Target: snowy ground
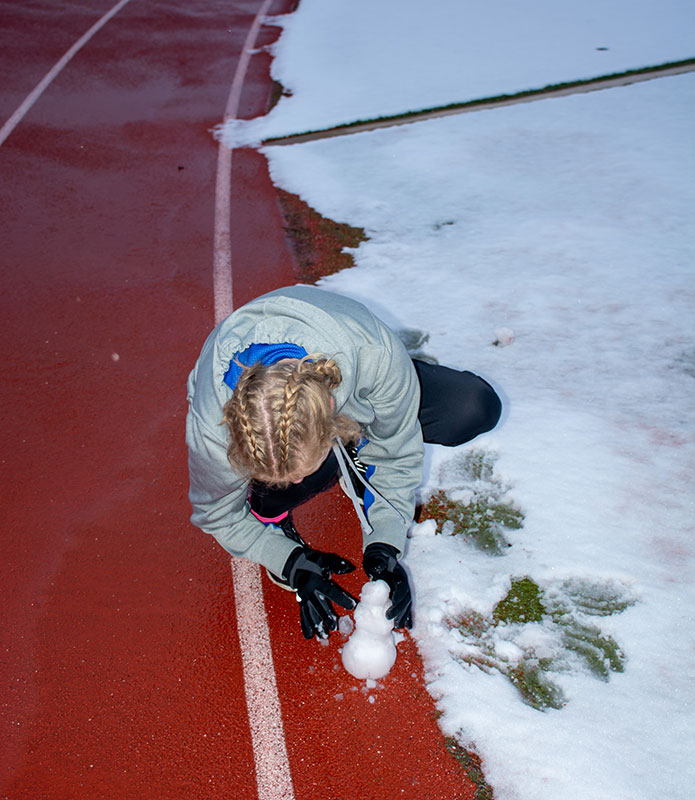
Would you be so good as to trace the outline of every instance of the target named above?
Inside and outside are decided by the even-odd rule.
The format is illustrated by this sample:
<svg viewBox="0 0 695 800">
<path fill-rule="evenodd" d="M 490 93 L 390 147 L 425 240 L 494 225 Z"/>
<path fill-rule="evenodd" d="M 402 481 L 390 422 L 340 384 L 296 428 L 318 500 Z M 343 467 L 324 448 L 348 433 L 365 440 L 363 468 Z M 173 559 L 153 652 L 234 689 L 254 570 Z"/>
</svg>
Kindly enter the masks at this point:
<svg viewBox="0 0 695 800">
<path fill-rule="evenodd" d="M 416 591 L 416 638 L 425 659 L 429 687 L 443 711 L 442 728 L 479 752 L 497 800 L 679 800 L 691 794 L 695 688 L 693 552 L 695 493 L 695 375 L 693 217 L 695 206 L 695 75 L 684 75 L 605 91 L 521 105 L 308 144 L 265 149 L 276 184 L 300 196 L 325 216 L 365 228 L 370 238 L 355 251 L 357 266 L 323 281 L 321 286 L 360 298 L 395 328 L 415 328 L 430 334 L 425 350 L 444 364 L 477 371 L 497 386 L 505 401 L 504 419 L 494 432 L 456 450 L 429 447 L 423 499 L 443 488 L 465 510 L 484 500 L 492 515 L 506 504 L 524 517 L 520 530 L 497 525 L 498 538 L 512 544 L 494 555 L 431 521 L 414 527 L 407 557 Z M 445 0 L 424 4 L 411 0 L 306 0 L 285 20 L 273 71 L 293 94 L 252 129 L 261 138 L 692 57 L 694 18 L 690 2 L 497 2 L 491 5 Z M 523 621 L 505 611 L 524 577 L 539 602 Z"/>
</svg>

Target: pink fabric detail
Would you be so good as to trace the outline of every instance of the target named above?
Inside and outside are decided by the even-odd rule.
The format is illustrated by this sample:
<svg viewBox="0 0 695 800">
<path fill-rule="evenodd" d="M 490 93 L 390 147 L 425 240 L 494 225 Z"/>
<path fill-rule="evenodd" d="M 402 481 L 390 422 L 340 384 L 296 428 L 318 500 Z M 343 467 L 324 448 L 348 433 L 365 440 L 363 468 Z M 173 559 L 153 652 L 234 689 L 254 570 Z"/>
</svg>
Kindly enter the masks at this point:
<svg viewBox="0 0 695 800">
<path fill-rule="evenodd" d="M 250 508 L 252 514 L 260 521 L 264 523 L 274 523 L 278 522 L 287 517 L 289 513 L 288 511 L 284 512 L 277 516 L 273 518 L 264 517 L 258 514 Z"/>
</svg>

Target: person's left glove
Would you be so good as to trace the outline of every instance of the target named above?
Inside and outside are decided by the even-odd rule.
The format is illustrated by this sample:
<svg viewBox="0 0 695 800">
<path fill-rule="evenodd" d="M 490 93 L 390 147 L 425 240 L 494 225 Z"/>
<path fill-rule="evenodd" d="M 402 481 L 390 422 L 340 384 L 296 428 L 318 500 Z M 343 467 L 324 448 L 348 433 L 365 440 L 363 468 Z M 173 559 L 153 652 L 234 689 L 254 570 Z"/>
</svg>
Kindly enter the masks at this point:
<svg viewBox="0 0 695 800">
<path fill-rule="evenodd" d="M 368 577 L 372 580 L 384 580 L 389 586 L 392 605 L 386 612 L 387 619 L 392 619 L 395 628 L 412 628 L 412 597 L 407 573 L 397 560 L 398 551 L 394 546 L 380 542 L 373 542 L 366 547 L 363 557 L 363 568 Z"/>
<path fill-rule="evenodd" d="M 304 637 L 309 640 L 315 635 L 322 639 L 328 637 L 329 632 L 337 628 L 338 618 L 332 605 L 332 601 L 348 610 L 355 608 L 357 601 L 351 595 L 331 579 L 331 574 L 346 574 L 355 570 L 355 566 L 349 561 L 334 553 L 328 553 L 315 550 L 309 547 L 302 547 L 294 550 L 290 555 L 283 570 L 283 577 L 292 589 L 296 590 L 300 608 L 300 623 Z"/>
</svg>

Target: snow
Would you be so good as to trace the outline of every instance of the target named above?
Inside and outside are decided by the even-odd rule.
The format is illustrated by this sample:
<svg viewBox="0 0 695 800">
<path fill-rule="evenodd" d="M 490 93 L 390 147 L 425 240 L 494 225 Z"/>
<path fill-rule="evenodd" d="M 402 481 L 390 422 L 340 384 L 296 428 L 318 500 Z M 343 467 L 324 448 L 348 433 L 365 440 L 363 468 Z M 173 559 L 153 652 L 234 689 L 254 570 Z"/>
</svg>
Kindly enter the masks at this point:
<svg viewBox="0 0 695 800">
<path fill-rule="evenodd" d="M 270 19 L 285 30 L 278 45 L 270 48 L 274 56 L 270 72 L 292 96 L 286 97 L 258 125 L 243 133 L 249 140 L 298 133 L 350 122 L 442 106 L 693 58 L 693 8 L 690 0 L 594 0 L 580 4 L 550 0 L 496 0 L 490 3 L 474 3 L 461 0 L 433 0 L 425 6 L 416 0 L 302 0 L 296 13 Z"/>
<path fill-rule="evenodd" d="M 364 302 L 395 329 L 416 328 L 430 335 L 425 349 L 441 363 L 478 372 L 498 389 L 505 405 L 503 417 L 495 431 L 457 449 L 428 446 L 422 500 L 443 488 L 469 510 L 483 497 L 493 508 L 509 506 L 523 516 L 523 528 L 501 531 L 508 546 L 494 556 L 430 520 L 412 528 L 406 560 L 415 587 L 415 637 L 425 662 L 427 685 L 442 712 L 441 728 L 478 752 L 497 800 L 641 800 L 690 798 L 694 767 L 695 646 L 693 561 L 695 445 L 694 242 L 695 176 L 695 75 L 686 75 L 287 147 L 264 147 L 274 181 L 328 217 L 365 228 L 370 239 L 354 250 L 356 266 L 319 283 Z M 293 94 L 243 134 L 257 139 L 692 57 L 694 8 L 683 0 L 566 3 L 497 1 L 491 4 L 438 0 L 426 6 L 414 0 L 303 0 L 295 13 L 280 20 L 285 30 L 275 48 L 274 74 Z M 526 703 L 511 677 L 548 659 L 554 666 L 546 675 L 562 699 L 557 708 Z M 549 612 L 538 620 L 499 619 L 501 604 L 525 576 L 537 587 Z M 593 631 L 594 670 L 573 642 L 581 631 Z M 474 473 L 471 458 L 482 458 L 483 474 Z"/>
<path fill-rule="evenodd" d="M 365 679 L 369 682 L 385 677 L 393 666 L 397 655 L 392 622 L 386 618 L 386 612 L 390 606 L 389 587 L 383 580 L 368 582 L 363 586 L 360 597 L 360 601 L 354 611 L 354 631 L 342 649 L 341 657 L 343 665 L 350 674 L 359 679 Z M 349 626 L 343 624 L 340 631 L 349 630 Z"/>
</svg>

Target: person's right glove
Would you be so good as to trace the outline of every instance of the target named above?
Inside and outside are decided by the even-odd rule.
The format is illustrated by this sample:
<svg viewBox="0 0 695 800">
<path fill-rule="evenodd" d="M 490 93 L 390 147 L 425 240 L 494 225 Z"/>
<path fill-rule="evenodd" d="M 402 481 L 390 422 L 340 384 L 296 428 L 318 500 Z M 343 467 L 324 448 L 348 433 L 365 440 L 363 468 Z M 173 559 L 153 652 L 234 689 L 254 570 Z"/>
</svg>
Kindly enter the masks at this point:
<svg viewBox="0 0 695 800">
<path fill-rule="evenodd" d="M 329 632 L 336 629 L 338 622 L 338 617 L 332 605 L 332 601 L 349 610 L 354 608 L 358 601 L 331 579 L 331 574 L 346 574 L 355 570 L 355 566 L 349 561 L 334 553 L 328 553 L 315 550 L 309 547 L 302 547 L 294 550 L 290 555 L 283 570 L 283 578 L 296 593 L 300 606 L 300 620 L 303 636 L 309 640 L 315 635 L 321 639 L 328 638 Z"/>
<path fill-rule="evenodd" d="M 389 585 L 392 604 L 386 613 L 387 619 L 392 619 L 395 628 L 412 628 L 412 596 L 406 571 L 397 560 L 398 551 L 394 546 L 380 542 L 373 542 L 366 547 L 363 556 L 363 568 L 368 577 L 372 580 L 383 580 Z"/>
</svg>

